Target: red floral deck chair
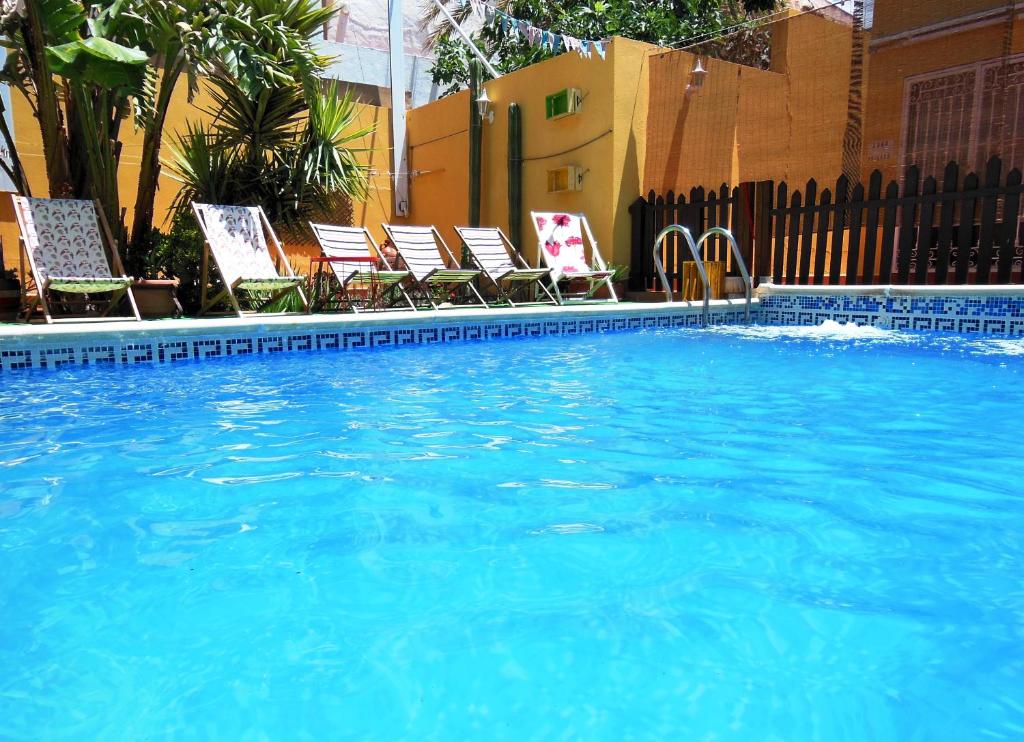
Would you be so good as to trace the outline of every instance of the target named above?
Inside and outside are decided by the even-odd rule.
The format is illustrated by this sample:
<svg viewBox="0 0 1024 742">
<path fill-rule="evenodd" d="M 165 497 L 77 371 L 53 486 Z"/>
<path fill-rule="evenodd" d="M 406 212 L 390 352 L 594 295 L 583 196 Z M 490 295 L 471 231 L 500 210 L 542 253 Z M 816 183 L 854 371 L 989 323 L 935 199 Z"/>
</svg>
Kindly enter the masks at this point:
<svg viewBox="0 0 1024 742">
<path fill-rule="evenodd" d="M 132 279 L 126 275 L 108 225 L 97 201 L 33 198 L 14 195 L 12 199 L 21 237 L 37 292 L 25 309 L 25 321 L 30 320 L 38 305 L 43 312 L 46 322 L 118 321 L 130 318 L 106 316 L 127 297 L 135 321 L 141 320 L 131 289 Z M 57 307 L 70 316 L 53 317 L 53 312 Z"/>
<path fill-rule="evenodd" d="M 297 292 L 305 309 L 310 307 L 301 286 L 306 281 L 304 276 L 294 274 L 278 239 L 261 207 L 215 205 L 192 203 L 193 209 L 205 239 L 202 263 L 200 316 L 227 298 L 237 315 L 241 318 L 246 312 L 241 308 L 239 297 L 254 305 L 248 313 L 258 312 L 292 290 Z M 223 283 L 223 288 L 211 298 L 207 299 L 209 284 L 209 258 L 211 253 Z M 267 234 L 276 247 L 277 259 L 272 259 L 267 245 Z M 278 271 L 283 263 L 285 274 Z"/>
<path fill-rule="evenodd" d="M 612 302 L 618 302 L 611 280 L 614 271 L 609 270 L 600 253 L 585 215 L 554 212 L 531 212 L 532 221 L 538 237 L 538 254 L 550 271 L 552 280 L 559 303 L 564 304 L 567 298 L 559 288 L 559 282 L 570 280 L 585 280 L 588 288 L 580 295 L 573 297 L 577 300 L 589 300 L 602 285 L 606 286 Z M 584 233 L 590 245 L 591 261 L 586 258 Z"/>
</svg>

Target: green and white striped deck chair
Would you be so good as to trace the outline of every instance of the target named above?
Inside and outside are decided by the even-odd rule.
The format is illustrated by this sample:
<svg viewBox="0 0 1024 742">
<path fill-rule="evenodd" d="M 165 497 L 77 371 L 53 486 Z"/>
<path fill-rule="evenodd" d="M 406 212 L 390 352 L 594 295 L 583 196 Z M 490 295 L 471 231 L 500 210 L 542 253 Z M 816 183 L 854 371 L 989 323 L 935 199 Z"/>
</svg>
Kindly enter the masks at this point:
<svg viewBox="0 0 1024 742">
<path fill-rule="evenodd" d="M 133 279 L 126 275 L 104 214 L 98 202 L 86 200 L 29 198 L 15 195 L 12 198 L 22 242 L 36 288 L 36 296 L 26 307 L 25 320 L 30 320 L 38 304 L 47 322 L 115 321 L 128 318 L 107 316 L 124 298 L 128 299 L 134 320 L 141 320 L 131 287 Z M 74 316 L 53 317 L 53 310 L 55 306 Z"/>
<path fill-rule="evenodd" d="M 380 270 L 377 265 L 386 266 L 387 262 L 374 239 L 366 228 L 324 224 L 309 222 L 324 257 L 338 259 L 338 262 L 328 263 L 341 288 L 343 297 L 354 312 L 359 312 L 355 299 L 350 293 L 350 289 L 361 289 L 368 292 L 376 288 L 380 296 L 392 306 L 401 298 L 414 310 L 415 306 L 401 285 L 412 274 L 407 270 Z M 375 258 L 378 263 L 343 262 L 347 259 L 365 259 L 369 257 Z"/>
<path fill-rule="evenodd" d="M 308 311 L 308 302 L 301 288 L 306 277 L 294 274 L 278 239 L 261 207 L 233 206 L 192 203 L 193 209 L 205 239 L 202 267 L 200 316 L 222 301 L 226 297 L 239 318 L 245 315 L 239 303 L 240 294 L 255 307 L 249 313 L 258 311 L 292 290 L 298 292 L 304 306 Z M 209 258 L 212 254 L 223 283 L 223 290 L 207 300 L 209 284 Z M 277 260 L 272 259 L 267 243 L 267 234 L 275 245 Z M 282 263 L 286 272 L 282 275 L 278 270 Z"/>
<path fill-rule="evenodd" d="M 457 232 L 477 265 L 494 288 L 498 300 L 506 302 L 511 306 L 516 306 L 511 294 L 527 295 L 531 287 L 538 286 L 548 299 L 533 299 L 529 298 L 519 303 L 557 303 L 555 298 L 541 281 L 549 276 L 549 270 L 544 268 L 530 268 L 505 235 L 501 229 L 494 227 L 479 228 L 467 227 L 455 227 Z"/>
<path fill-rule="evenodd" d="M 467 287 L 478 303 L 484 307 L 488 306 L 472 282 L 482 274 L 480 270 L 461 269 L 457 260 L 434 226 L 402 226 L 383 224 L 384 229 L 399 255 L 412 275 L 417 294 L 425 298 L 435 310 L 440 308 L 434 297 L 435 288 L 453 294 L 463 287 Z"/>
<path fill-rule="evenodd" d="M 531 220 L 538 236 L 538 261 L 542 259 L 550 270 L 552 282 L 560 304 L 564 304 L 567 297 L 560 291 L 558 285 L 559 281 L 587 280 L 587 290 L 574 298 L 578 301 L 591 299 L 598 288 L 605 284 L 612 302 L 619 302 L 611 282 L 613 271 L 609 270 L 601 255 L 589 224 L 584 215 L 561 212 L 531 212 Z M 589 243 L 591 256 L 589 260 L 586 255 L 584 235 Z"/>
</svg>

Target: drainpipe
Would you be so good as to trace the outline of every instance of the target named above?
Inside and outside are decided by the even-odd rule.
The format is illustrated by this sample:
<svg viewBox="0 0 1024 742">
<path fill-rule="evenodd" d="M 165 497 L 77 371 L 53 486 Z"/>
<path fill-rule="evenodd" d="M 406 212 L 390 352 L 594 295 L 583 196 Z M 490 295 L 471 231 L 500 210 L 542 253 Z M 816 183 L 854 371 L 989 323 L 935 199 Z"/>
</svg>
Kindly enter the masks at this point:
<svg viewBox="0 0 1024 742">
<path fill-rule="evenodd" d="M 481 176 L 482 120 L 478 110 L 476 101 L 480 93 L 480 64 L 475 60 L 471 60 L 470 66 L 469 103 L 470 114 L 469 135 L 469 209 L 468 220 L 471 227 L 480 227 L 481 195 Z"/>
<path fill-rule="evenodd" d="M 521 233 L 522 211 L 522 127 L 521 110 L 517 103 L 511 103 L 508 108 L 508 213 L 509 239 L 517 251 L 522 255 Z"/>
</svg>

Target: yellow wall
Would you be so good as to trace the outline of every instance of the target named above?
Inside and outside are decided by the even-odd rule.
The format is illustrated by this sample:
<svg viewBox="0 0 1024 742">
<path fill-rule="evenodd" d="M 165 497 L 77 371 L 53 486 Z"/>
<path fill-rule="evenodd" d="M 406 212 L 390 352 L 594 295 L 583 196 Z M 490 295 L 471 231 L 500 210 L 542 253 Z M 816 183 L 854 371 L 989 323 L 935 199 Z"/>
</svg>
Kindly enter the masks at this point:
<svg viewBox="0 0 1024 742">
<path fill-rule="evenodd" d="M 375 124 L 375 133 L 359 146 L 368 150 L 361 155 L 368 165 L 380 174 L 372 176 L 369 198 L 365 204 L 354 204 L 353 217 L 355 223 L 377 225 L 391 217 L 391 189 L 388 177 L 390 166 L 390 129 L 388 110 L 357 103 L 359 110 L 358 127 Z M 27 101 L 18 91 L 11 91 L 16 145 L 26 171 L 33 196 L 48 197 L 44 158 L 37 122 Z M 192 102 L 188 101 L 186 86 L 183 81 L 175 88 L 163 136 L 162 160 L 169 160 L 171 156 L 168 145 L 172 143 L 176 134 L 184 131 L 188 122 L 209 122 L 211 117 L 205 113 L 212 101 L 201 85 L 199 93 Z M 142 141 L 142 133 L 134 128 L 131 119 L 122 124 L 121 136 L 123 147 L 118 174 L 121 207 L 126 210 L 126 219 L 130 230 L 138 181 Z M 19 266 L 18 230 L 9 197 L 3 195 L 0 199 L 0 237 L 3 241 L 4 261 L 9 268 Z M 155 225 L 163 228 L 169 219 L 169 208 L 179 187 L 165 167 L 161 173 L 155 205 Z M 303 255 L 312 252 L 309 246 L 297 245 L 288 252 Z"/>
<path fill-rule="evenodd" d="M 408 165 L 412 174 L 410 179 L 409 218 L 400 221 L 409 224 L 435 225 L 455 255 L 460 255 L 454 227 L 467 224 L 469 179 L 468 160 L 469 93 L 464 91 L 410 112 L 408 119 Z M 489 131 L 484 131 L 485 144 Z"/>
<path fill-rule="evenodd" d="M 643 144 L 633 125 L 635 112 L 646 110 L 646 88 L 639 83 L 644 56 L 653 47 L 623 39 L 614 39 L 604 60 L 568 53 L 486 83 L 486 89 L 493 102 L 494 122 L 484 124 L 482 143 L 481 223 L 508 230 L 508 105 L 517 102 L 522 112 L 523 150 L 523 253 L 532 263 L 536 258 L 536 237 L 529 219 L 530 210 L 585 212 L 606 261 L 629 263 L 628 205 L 637 197 Z M 466 91 L 409 112 L 409 161 L 412 172 L 409 223 L 435 224 L 454 252 L 459 252 L 454 227 L 468 224 L 469 97 Z M 584 98 L 580 113 L 549 122 L 545 117 L 545 96 L 567 87 L 581 88 Z M 573 164 L 585 170 L 583 191 L 547 194 L 547 170 Z"/>
</svg>

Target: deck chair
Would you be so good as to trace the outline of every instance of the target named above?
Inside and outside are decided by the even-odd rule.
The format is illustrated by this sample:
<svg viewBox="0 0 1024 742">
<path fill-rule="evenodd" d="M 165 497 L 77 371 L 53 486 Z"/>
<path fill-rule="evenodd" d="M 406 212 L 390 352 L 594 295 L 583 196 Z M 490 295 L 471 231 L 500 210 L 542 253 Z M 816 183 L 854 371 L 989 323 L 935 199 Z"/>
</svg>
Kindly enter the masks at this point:
<svg viewBox="0 0 1024 742">
<path fill-rule="evenodd" d="M 126 275 L 104 214 L 97 201 L 83 200 L 30 198 L 12 195 L 21 240 L 36 287 L 36 297 L 27 304 L 24 320 L 28 321 L 39 305 L 48 324 L 58 322 L 114 321 L 127 318 L 106 316 L 127 297 L 135 321 L 141 319 L 131 288 L 132 279 Z M 95 316 L 53 317 L 52 305 L 59 305 L 69 312 Z"/>
<path fill-rule="evenodd" d="M 376 290 L 381 303 L 388 302 L 392 307 L 402 298 L 412 309 L 416 308 L 401 284 L 412 275 L 408 270 L 380 270 L 378 266 L 386 266 L 387 262 L 374 239 L 366 228 L 324 224 L 310 222 L 310 226 L 321 248 L 324 257 L 336 259 L 328 264 L 340 287 L 343 300 L 354 312 L 358 312 L 358 297 L 353 295 L 353 290 L 367 294 L 364 302 L 370 300 L 369 294 Z M 362 262 L 368 258 L 374 258 L 376 262 Z"/>
<path fill-rule="evenodd" d="M 227 298 L 239 318 L 245 314 L 239 302 L 239 293 L 255 307 L 249 313 L 257 312 L 291 291 L 296 291 L 307 311 L 309 304 L 300 286 L 306 278 L 294 274 L 279 241 L 261 207 L 215 205 L 192 203 L 193 209 L 205 239 L 202 261 L 200 316 Z M 223 283 L 223 289 L 208 300 L 207 293 L 209 286 L 209 258 L 211 253 Z M 267 245 L 266 234 L 270 236 L 277 253 L 277 261 L 273 260 Z M 277 268 L 282 262 L 287 273 L 282 275 Z"/>
<path fill-rule="evenodd" d="M 384 229 L 399 255 L 412 275 L 416 295 L 425 298 L 435 310 L 440 308 L 433 293 L 437 289 L 453 293 L 466 286 L 480 305 L 488 306 L 472 282 L 482 273 L 478 270 L 462 269 L 454 255 L 434 227 L 418 226 L 401 226 L 384 224 Z"/>
<path fill-rule="evenodd" d="M 531 287 L 539 287 L 548 299 L 532 300 L 528 299 L 520 303 L 557 303 L 555 298 L 541 281 L 549 275 L 549 269 L 530 267 L 510 242 L 501 229 L 494 227 L 485 228 L 455 227 L 457 232 L 476 264 L 482 271 L 483 275 L 494 287 L 497 298 L 515 307 L 512 294 L 523 295 L 530 291 Z"/>
<path fill-rule="evenodd" d="M 589 300 L 601 285 L 607 286 L 611 302 L 619 302 L 611 282 L 613 271 L 609 270 L 599 251 L 588 222 L 584 215 L 553 212 L 531 212 L 532 221 L 538 237 L 538 262 L 542 259 L 550 270 L 551 278 L 559 303 L 565 303 L 565 298 L 557 286 L 561 280 L 586 279 L 588 283 L 588 290 L 576 300 Z M 583 238 L 584 232 L 590 244 L 592 261 L 588 263 Z"/>
</svg>

